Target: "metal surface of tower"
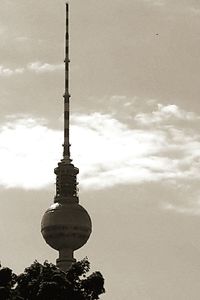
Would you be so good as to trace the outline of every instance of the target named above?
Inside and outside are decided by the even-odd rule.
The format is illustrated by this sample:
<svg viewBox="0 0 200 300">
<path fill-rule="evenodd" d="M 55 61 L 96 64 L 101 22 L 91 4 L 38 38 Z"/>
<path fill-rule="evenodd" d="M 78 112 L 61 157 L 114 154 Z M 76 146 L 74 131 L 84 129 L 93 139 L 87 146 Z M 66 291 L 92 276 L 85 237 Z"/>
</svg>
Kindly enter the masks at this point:
<svg viewBox="0 0 200 300">
<path fill-rule="evenodd" d="M 72 160 L 70 156 L 69 125 L 70 124 L 69 119 L 70 113 L 69 106 L 70 102 L 69 85 L 69 8 L 69 4 L 66 2 L 66 27 L 65 50 L 65 82 L 64 103 L 64 132 L 63 157 L 54 170 L 56 177 L 56 194 L 54 198 L 54 203 L 45 213 L 42 219 L 41 226 L 41 232 L 46 242 L 53 248 L 59 251 L 59 257 L 56 261 L 58 267 L 63 271 L 67 271 L 71 265 L 75 260 L 73 256 L 73 252 L 83 246 L 87 241 L 91 233 L 92 227 L 91 220 L 87 212 L 79 203 L 79 199 L 77 193 L 77 181 L 76 177 L 80 170 L 72 164 Z"/>
</svg>

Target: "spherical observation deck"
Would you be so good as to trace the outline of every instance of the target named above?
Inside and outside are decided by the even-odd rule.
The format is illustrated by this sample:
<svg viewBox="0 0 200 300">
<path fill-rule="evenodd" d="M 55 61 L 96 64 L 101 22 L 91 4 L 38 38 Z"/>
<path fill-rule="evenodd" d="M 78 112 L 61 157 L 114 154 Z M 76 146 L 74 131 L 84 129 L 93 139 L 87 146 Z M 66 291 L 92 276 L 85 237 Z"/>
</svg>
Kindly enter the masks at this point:
<svg viewBox="0 0 200 300">
<path fill-rule="evenodd" d="M 92 230 L 92 225 L 90 217 L 86 210 L 80 205 L 75 201 L 67 201 L 63 203 L 58 202 L 51 205 L 49 209 L 44 213 L 41 224 L 41 230 L 43 237 L 48 245 L 55 249 L 59 251 L 59 257 L 56 261 L 58 267 L 65 272 L 69 269 L 72 263 L 76 261 L 73 256 L 73 252 L 78 249 L 82 247 L 88 240 Z"/>
<path fill-rule="evenodd" d="M 92 229 L 92 225 L 90 217 L 86 210 L 82 206 L 77 203 L 67 203 L 63 204 L 59 203 L 55 203 L 46 211 L 42 219 L 41 226 L 41 231 L 46 243 L 50 245 L 54 249 L 59 251 L 63 249 L 67 249 L 76 250 L 82 247 L 86 243 L 89 238 Z"/>
</svg>

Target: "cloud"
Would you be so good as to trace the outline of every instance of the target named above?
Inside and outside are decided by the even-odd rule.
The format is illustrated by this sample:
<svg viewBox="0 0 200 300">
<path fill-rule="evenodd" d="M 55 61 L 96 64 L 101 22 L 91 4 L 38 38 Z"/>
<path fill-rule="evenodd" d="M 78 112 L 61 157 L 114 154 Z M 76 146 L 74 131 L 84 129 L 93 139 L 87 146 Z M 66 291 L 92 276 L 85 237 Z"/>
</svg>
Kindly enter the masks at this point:
<svg viewBox="0 0 200 300">
<path fill-rule="evenodd" d="M 15 38 L 16 41 L 21 42 L 26 42 L 31 39 L 25 36 L 19 36 Z"/>
<path fill-rule="evenodd" d="M 73 141 L 75 149 L 82 149 L 78 154 L 80 161 L 85 163 L 82 167 L 82 184 L 91 188 L 106 187 L 118 184 L 150 182 L 155 181 L 185 179 L 189 177 L 194 179 L 199 178 L 200 146 L 200 137 L 196 132 L 192 136 L 183 131 L 172 127 L 159 129 L 130 129 L 124 124 L 118 121 L 109 115 L 93 114 L 87 115 L 74 116 L 74 125 L 77 132 L 75 136 L 81 135 L 82 145 L 80 147 L 80 138 Z"/>
<path fill-rule="evenodd" d="M 173 183 L 179 181 L 184 183 L 188 180 L 198 181 L 200 178 L 200 137 L 198 133 L 195 129 L 186 130 L 171 126 L 131 128 L 127 125 L 121 122 L 109 114 L 93 113 L 89 114 L 76 114 L 72 116 L 71 136 L 72 148 L 72 157 L 76 166 L 80 167 L 80 173 L 79 180 L 83 189 L 100 189 L 110 187 L 121 184 L 138 184 L 146 182 L 162 182 L 164 181 Z M 20 187 L 28 189 L 33 188 L 42 188 L 51 184 L 55 181 L 53 170 L 57 163 L 61 159 L 62 143 L 62 132 L 50 129 L 44 120 L 37 120 L 29 117 L 19 118 L 11 118 L 1 127 L 0 134 L 0 161 L 1 167 L 0 184 L 6 187 Z M 188 117 L 186 113 L 180 115 L 181 110 L 172 106 L 160 107 L 160 111 L 173 116 L 173 118 Z"/>
<path fill-rule="evenodd" d="M 64 64 L 56 64 L 42 63 L 38 61 L 37 62 L 33 62 L 27 65 L 27 69 L 34 72 L 39 73 L 53 72 L 59 70 L 63 70 L 64 68 Z"/>
<path fill-rule="evenodd" d="M 165 0 L 142 0 L 145 2 L 151 5 L 156 6 L 161 6 L 165 5 Z"/>
<path fill-rule="evenodd" d="M 196 8 L 198 7 L 192 7 L 194 6 L 190 7 L 189 6 L 189 10 L 193 16 L 195 16 L 199 17 L 200 13 L 200 7 Z"/>
<path fill-rule="evenodd" d="M 191 189 L 190 194 L 188 193 L 182 196 L 182 201 L 176 201 L 172 202 L 169 201 L 162 204 L 162 208 L 168 211 L 182 214 L 187 215 L 199 216 L 200 214 L 200 195 L 194 195 L 193 191 Z M 183 199 L 186 199 L 185 202 Z"/>
<path fill-rule="evenodd" d="M 74 139 L 72 142 L 76 151 L 77 158 L 80 160 L 81 178 L 82 185 L 89 188 L 99 188 L 111 186 L 122 183 L 140 182 L 151 180 L 151 173 L 148 168 L 145 167 L 145 164 L 152 165 L 152 160 L 154 160 L 155 149 L 161 149 L 164 142 L 163 136 L 158 132 L 147 132 L 140 130 L 134 130 L 130 129 L 124 124 L 115 119 L 109 115 L 103 115 L 99 113 L 94 113 L 89 115 L 76 115 L 73 117 Z M 143 161 L 145 157 L 146 162 Z"/>
<path fill-rule="evenodd" d="M 0 179 L 0 184 L 6 188 L 17 187 L 27 189 L 39 189 L 45 187 L 53 181 L 53 169 L 56 163 L 57 155 L 57 148 L 61 137 L 61 133 L 54 130 L 48 129 L 43 120 L 38 119 L 34 119 L 30 117 L 16 119 L 12 117 L 8 122 L 1 127 L 0 134 L 0 162 L 1 166 Z"/>
<path fill-rule="evenodd" d="M 158 124 L 182 120 L 183 121 L 193 121 L 200 120 L 200 117 L 198 116 L 193 112 L 188 112 L 182 109 L 181 109 L 176 105 L 169 105 L 165 106 L 161 104 L 157 104 L 156 110 L 150 113 L 140 113 L 135 116 L 135 119 L 137 123 L 141 125 L 145 125 L 149 126 L 151 124 Z"/>
<path fill-rule="evenodd" d="M 0 77 L 9 77 L 13 75 L 22 74 L 26 71 L 29 71 L 37 73 L 44 73 L 57 71 L 65 69 L 64 68 L 64 64 L 54 64 L 44 63 L 37 61 L 38 62 L 33 62 L 28 64 L 25 67 L 13 68 L 6 67 L 2 65 L 0 65 Z"/>
<path fill-rule="evenodd" d="M 18 68 L 12 69 L 5 67 L 1 65 L 0 66 L 0 77 L 9 77 L 13 75 L 20 74 L 21 74 L 26 70 L 23 68 Z"/>
</svg>

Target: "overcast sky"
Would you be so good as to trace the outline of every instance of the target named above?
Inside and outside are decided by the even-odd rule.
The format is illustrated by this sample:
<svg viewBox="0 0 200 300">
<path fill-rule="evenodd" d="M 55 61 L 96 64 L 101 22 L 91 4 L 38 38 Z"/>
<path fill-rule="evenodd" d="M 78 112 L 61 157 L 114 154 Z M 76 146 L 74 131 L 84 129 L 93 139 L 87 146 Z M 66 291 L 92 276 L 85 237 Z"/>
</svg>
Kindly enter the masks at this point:
<svg viewBox="0 0 200 300">
<path fill-rule="evenodd" d="M 94 270 L 100 270 L 106 278 L 106 293 L 101 299 L 174 300 L 200 299 L 200 139 L 200 106 L 199 102 L 200 88 L 200 4 L 198 0 L 70 0 L 70 71 L 71 109 L 71 131 L 72 155 L 74 163 L 80 170 L 80 202 L 90 213 L 93 223 L 93 232 L 87 244 L 74 255 L 78 259 L 88 256 Z M 62 155 L 62 145 L 64 73 L 63 62 L 64 56 L 65 0 L 53 0 L 1 0 L 0 17 L 0 215 L 0 258 L 2 265 L 12 267 L 18 274 L 36 259 L 42 262 L 46 259 L 54 263 L 58 254 L 43 242 L 40 232 L 40 221 L 45 210 L 53 203 L 55 178 L 53 171 Z"/>
</svg>

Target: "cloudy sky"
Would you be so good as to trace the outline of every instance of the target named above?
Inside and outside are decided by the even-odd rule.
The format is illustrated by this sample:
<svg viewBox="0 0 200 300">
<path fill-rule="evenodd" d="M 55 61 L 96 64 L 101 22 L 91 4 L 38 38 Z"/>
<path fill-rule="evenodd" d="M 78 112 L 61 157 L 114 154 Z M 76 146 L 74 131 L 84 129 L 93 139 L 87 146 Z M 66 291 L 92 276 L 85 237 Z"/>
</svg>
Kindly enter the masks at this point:
<svg viewBox="0 0 200 300">
<path fill-rule="evenodd" d="M 80 202 L 89 212 L 93 221 L 93 233 L 86 246 L 75 253 L 78 260 L 88 255 L 93 270 L 100 270 L 106 278 L 106 294 L 101 298 L 120 300 L 129 298 L 138 300 L 199 299 L 200 295 L 200 140 L 200 106 L 199 102 L 200 86 L 200 3 L 196 0 L 70 0 L 70 35 L 71 79 L 70 88 L 72 96 L 71 133 L 73 163 L 80 168 Z M 0 200 L 0 258 L 2 265 L 9 266 L 19 273 L 36 259 L 42 262 L 46 259 L 54 263 L 58 254 L 46 245 L 40 234 L 40 222 L 43 214 L 53 201 L 55 185 L 53 170 L 62 155 L 63 99 L 64 73 L 63 62 L 64 56 L 65 0 L 34 0 L 1 0 L 0 19 Z"/>
</svg>

